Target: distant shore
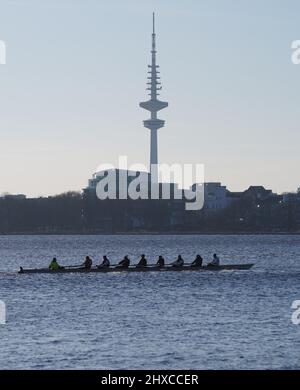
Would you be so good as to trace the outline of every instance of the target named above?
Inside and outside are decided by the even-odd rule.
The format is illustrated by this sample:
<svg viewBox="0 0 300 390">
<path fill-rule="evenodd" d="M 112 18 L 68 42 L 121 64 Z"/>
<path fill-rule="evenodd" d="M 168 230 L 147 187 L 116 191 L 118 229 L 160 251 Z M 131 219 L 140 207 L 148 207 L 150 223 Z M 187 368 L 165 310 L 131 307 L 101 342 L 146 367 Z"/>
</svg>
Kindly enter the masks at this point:
<svg viewBox="0 0 300 390">
<path fill-rule="evenodd" d="M 220 231 L 199 231 L 201 232 L 193 231 L 185 231 L 181 232 L 177 231 L 161 232 L 156 231 L 150 232 L 141 231 L 133 232 L 92 232 L 64 231 L 62 232 L 59 231 L 55 232 L 18 232 L 0 233 L 0 236 L 64 236 L 68 236 L 72 235 L 77 236 L 106 236 L 121 235 L 128 236 L 145 235 L 143 236 L 152 235 L 166 235 L 164 236 L 173 235 L 224 235 L 222 236 L 233 235 L 239 236 L 248 235 L 300 235 L 300 231 L 287 232 L 285 231 L 243 231 L 239 232 L 233 231 L 224 232 Z"/>
</svg>

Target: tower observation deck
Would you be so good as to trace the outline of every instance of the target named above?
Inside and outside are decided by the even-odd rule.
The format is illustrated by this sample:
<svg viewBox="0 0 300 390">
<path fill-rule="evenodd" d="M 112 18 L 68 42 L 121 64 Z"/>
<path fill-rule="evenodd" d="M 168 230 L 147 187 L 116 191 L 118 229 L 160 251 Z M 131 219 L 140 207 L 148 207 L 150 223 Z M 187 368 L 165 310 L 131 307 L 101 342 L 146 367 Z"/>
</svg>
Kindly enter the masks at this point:
<svg viewBox="0 0 300 390">
<path fill-rule="evenodd" d="M 145 127 L 149 129 L 151 133 L 150 154 L 150 171 L 152 175 L 157 175 L 158 155 L 157 130 L 164 127 L 165 121 L 157 118 L 157 113 L 168 106 L 167 102 L 160 101 L 158 98 L 161 87 L 159 67 L 156 63 L 156 44 L 155 21 L 155 15 L 153 12 L 153 21 L 152 44 L 152 49 L 151 53 L 152 57 L 151 65 L 148 65 L 148 76 L 147 89 L 149 92 L 150 100 L 140 103 L 140 107 L 143 108 L 151 113 L 151 117 L 143 122 Z"/>
</svg>

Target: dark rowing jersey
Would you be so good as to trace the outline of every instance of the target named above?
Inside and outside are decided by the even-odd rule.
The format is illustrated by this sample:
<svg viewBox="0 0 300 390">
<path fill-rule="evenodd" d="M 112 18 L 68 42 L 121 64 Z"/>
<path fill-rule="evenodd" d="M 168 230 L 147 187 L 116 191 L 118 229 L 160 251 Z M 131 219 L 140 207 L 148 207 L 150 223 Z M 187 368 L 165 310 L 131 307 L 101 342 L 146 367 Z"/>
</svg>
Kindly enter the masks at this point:
<svg viewBox="0 0 300 390">
<path fill-rule="evenodd" d="M 121 267 L 128 268 L 130 264 L 130 260 L 128 258 L 124 258 L 123 260 L 119 262 L 119 267 Z"/>
<path fill-rule="evenodd" d="M 165 261 L 163 257 L 160 257 L 157 262 L 157 266 L 162 267 L 166 266 L 165 265 Z"/>
<path fill-rule="evenodd" d="M 88 257 L 85 261 L 84 264 L 85 269 L 91 269 L 92 265 L 92 259 Z"/>
<path fill-rule="evenodd" d="M 147 259 L 144 257 L 142 257 L 137 265 L 137 267 L 147 267 Z"/>
<path fill-rule="evenodd" d="M 105 258 L 102 263 L 101 266 L 101 267 L 106 268 L 110 267 L 110 262 L 108 258 Z"/>
</svg>

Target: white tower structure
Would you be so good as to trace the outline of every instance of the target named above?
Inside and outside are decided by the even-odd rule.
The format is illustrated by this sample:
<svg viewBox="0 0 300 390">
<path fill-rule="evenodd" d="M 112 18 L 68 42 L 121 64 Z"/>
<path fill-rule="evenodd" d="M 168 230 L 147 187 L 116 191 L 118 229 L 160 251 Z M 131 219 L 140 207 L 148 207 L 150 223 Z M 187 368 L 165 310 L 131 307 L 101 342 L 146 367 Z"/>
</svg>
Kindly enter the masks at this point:
<svg viewBox="0 0 300 390">
<path fill-rule="evenodd" d="M 159 73 L 160 74 L 158 69 L 159 67 L 156 63 L 156 44 L 155 21 L 155 15 L 153 12 L 153 21 L 152 44 L 152 60 L 151 65 L 148 65 L 149 70 L 148 73 L 149 74 L 147 83 L 149 92 L 150 100 L 140 103 L 140 107 L 150 111 L 151 115 L 150 119 L 144 121 L 144 126 L 150 130 L 151 134 L 150 159 L 150 170 L 152 178 L 158 179 L 157 176 L 158 152 L 157 137 L 157 130 L 164 127 L 165 121 L 157 118 L 157 112 L 167 107 L 169 103 L 163 102 L 158 99 L 159 94 L 158 91 L 162 90 Z"/>
</svg>

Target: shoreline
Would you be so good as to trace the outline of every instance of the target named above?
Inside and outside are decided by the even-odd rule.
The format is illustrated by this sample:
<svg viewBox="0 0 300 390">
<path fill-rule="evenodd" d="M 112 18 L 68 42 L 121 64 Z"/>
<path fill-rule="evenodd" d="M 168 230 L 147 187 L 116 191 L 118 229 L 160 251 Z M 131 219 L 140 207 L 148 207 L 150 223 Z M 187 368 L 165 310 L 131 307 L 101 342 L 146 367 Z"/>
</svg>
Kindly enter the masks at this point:
<svg viewBox="0 0 300 390">
<path fill-rule="evenodd" d="M 239 232 L 234 231 L 230 232 L 215 231 L 215 232 L 208 231 L 194 232 L 196 231 L 180 232 L 176 231 L 162 232 L 155 231 L 151 232 L 139 231 L 141 232 L 77 232 L 79 231 L 73 232 L 58 232 L 20 232 L 0 233 L 0 237 L 5 236 L 115 236 L 151 236 L 155 235 L 168 236 L 173 235 L 177 236 L 194 235 L 205 236 L 209 235 L 228 236 L 249 236 L 282 235 L 282 236 L 289 235 L 300 235 L 300 231 L 294 232 L 263 231 Z"/>
</svg>

